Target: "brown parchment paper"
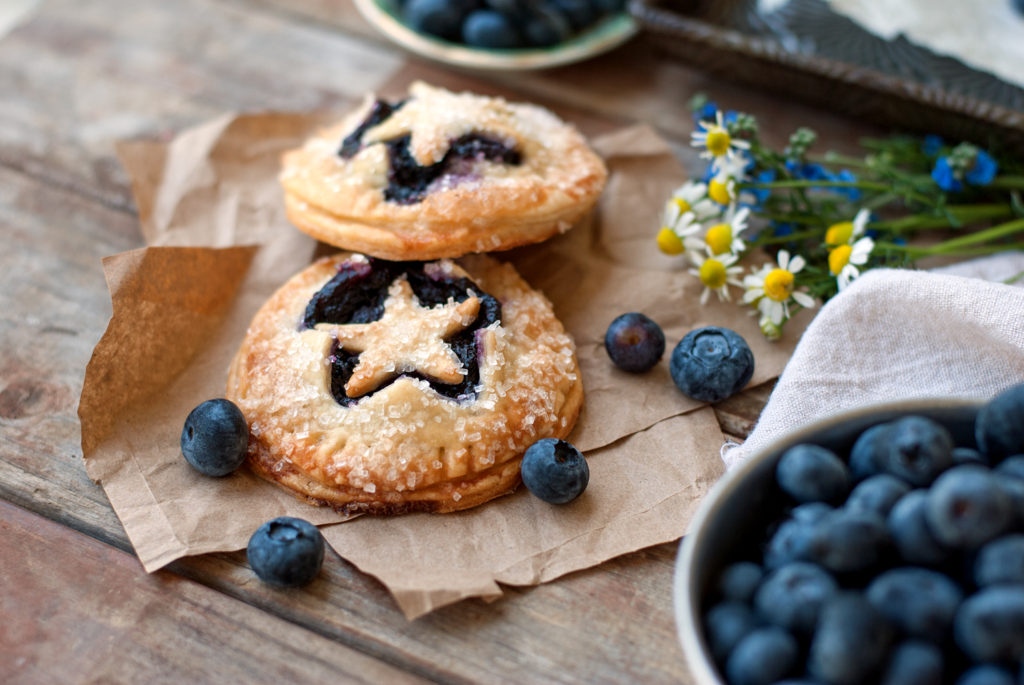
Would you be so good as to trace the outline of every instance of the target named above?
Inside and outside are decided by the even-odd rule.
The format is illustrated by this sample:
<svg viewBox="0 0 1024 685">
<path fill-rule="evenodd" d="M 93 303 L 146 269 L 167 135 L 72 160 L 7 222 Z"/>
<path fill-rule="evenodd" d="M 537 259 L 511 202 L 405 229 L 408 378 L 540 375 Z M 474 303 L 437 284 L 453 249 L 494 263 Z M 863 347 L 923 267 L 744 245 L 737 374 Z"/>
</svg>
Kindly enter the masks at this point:
<svg viewBox="0 0 1024 685">
<path fill-rule="evenodd" d="M 243 548 L 254 529 L 279 514 L 297 516 L 317 523 L 336 552 L 385 584 L 410 619 L 465 597 L 501 595 L 499 584 L 533 584 L 683 535 L 697 502 L 724 469 L 719 454 L 723 438 L 712 410 L 679 394 L 668 375 L 668 354 L 652 371 L 637 376 L 616 370 L 608 361 L 601 342 L 608 322 L 624 311 L 642 311 L 663 325 L 670 348 L 692 327 L 709 324 L 733 327 L 751 343 L 757 363 L 753 384 L 776 377 L 788 358 L 803 322 L 791 322 L 783 343 L 766 343 L 746 310 L 730 304 L 698 305 L 699 285 L 678 262 L 658 253 L 652 239 L 666 195 L 683 180 L 682 169 L 665 143 L 646 127 L 631 127 L 593 141 L 611 169 L 609 186 L 594 217 L 548 243 L 495 255 L 512 262 L 532 285 L 544 291 L 577 343 L 585 388 L 585 407 L 571 440 L 587 452 L 592 474 L 589 489 L 573 504 L 553 508 L 522 491 L 460 514 L 357 518 L 347 522 L 329 510 L 309 506 L 243 470 L 219 480 L 199 476 L 180 458 L 179 439 L 184 418 L 199 401 L 223 395 L 228 365 L 253 314 L 274 289 L 311 260 L 316 244 L 286 222 L 276 177 L 280 152 L 298 144 L 322 119 L 306 114 L 229 115 L 182 133 L 169 143 L 139 142 L 121 144 L 119 154 L 133 180 L 144 237 L 152 247 L 111 257 L 104 262 L 113 304 L 113 317 L 88 366 L 79 410 L 86 470 L 105 490 L 146 570 L 152 571 L 182 556 Z"/>
</svg>

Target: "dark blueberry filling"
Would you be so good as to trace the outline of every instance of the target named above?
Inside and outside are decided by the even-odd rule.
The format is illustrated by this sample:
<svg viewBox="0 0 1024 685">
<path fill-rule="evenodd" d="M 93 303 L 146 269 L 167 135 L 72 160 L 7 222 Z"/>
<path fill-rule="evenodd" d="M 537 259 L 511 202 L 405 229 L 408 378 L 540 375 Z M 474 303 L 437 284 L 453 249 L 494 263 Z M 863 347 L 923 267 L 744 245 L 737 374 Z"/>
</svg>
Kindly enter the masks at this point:
<svg viewBox="0 0 1024 685">
<path fill-rule="evenodd" d="M 462 381 L 457 384 L 446 384 L 418 373 L 407 373 L 403 375 L 424 380 L 440 395 L 455 400 L 467 400 L 476 397 L 476 386 L 479 381 L 479 354 L 476 332 L 501 319 L 501 304 L 492 296 L 485 293 L 468 278 L 435 278 L 426 272 L 422 262 L 392 262 L 371 258 L 369 263 L 344 262 L 339 268 L 338 274 L 314 295 L 307 306 L 301 328 L 311 328 L 319 323 L 340 324 L 372 322 L 381 318 L 388 288 L 395 279 L 405 274 L 414 293 L 422 306 L 431 307 L 446 303 L 450 299 L 460 302 L 468 298 L 470 288 L 481 301 L 480 311 L 475 321 L 468 327 L 446 340 L 467 370 Z M 330 354 L 332 396 L 343 406 L 350 406 L 360 399 L 348 397 L 344 389 L 358 362 L 358 354 L 348 352 L 335 345 Z M 384 384 L 381 388 L 395 381 L 397 377 Z"/>
<path fill-rule="evenodd" d="M 338 153 L 343 158 L 348 159 L 355 155 L 362 147 L 362 138 L 366 131 L 386 120 L 405 103 L 404 99 L 393 105 L 383 100 L 378 99 L 374 103 L 369 115 L 343 141 Z"/>
<path fill-rule="evenodd" d="M 410 135 L 386 142 L 389 158 L 388 187 L 384 190 L 385 199 L 401 204 L 415 204 L 424 198 L 431 183 L 445 175 L 470 173 L 473 163 L 484 160 L 517 166 L 522 161 L 519 152 L 498 141 L 478 134 L 471 133 L 454 140 L 442 160 L 432 165 L 419 166 L 409 151 Z"/>
<path fill-rule="evenodd" d="M 469 174 L 472 170 L 473 163 L 484 160 L 518 166 L 522 162 L 520 153 L 501 142 L 478 134 L 470 133 L 455 139 L 442 160 L 432 165 L 420 166 L 409 152 L 410 135 L 385 142 L 389 158 L 388 185 L 384 192 L 385 199 L 400 204 L 415 204 L 424 198 L 431 183 L 445 175 Z M 344 138 L 338 154 L 348 160 L 363 148 L 362 139 L 366 131 L 386 120 L 406 102 L 402 101 L 392 105 L 382 100 L 376 100 L 366 119 Z"/>
</svg>

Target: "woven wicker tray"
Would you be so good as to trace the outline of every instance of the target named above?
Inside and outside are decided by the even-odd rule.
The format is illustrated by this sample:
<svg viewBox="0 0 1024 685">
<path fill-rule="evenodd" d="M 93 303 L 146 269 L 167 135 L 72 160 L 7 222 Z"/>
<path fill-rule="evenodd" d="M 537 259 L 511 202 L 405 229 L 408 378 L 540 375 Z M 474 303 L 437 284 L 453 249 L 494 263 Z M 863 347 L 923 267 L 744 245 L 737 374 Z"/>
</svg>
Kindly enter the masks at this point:
<svg viewBox="0 0 1024 685">
<path fill-rule="evenodd" d="M 823 0 L 793 0 L 781 11 L 769 17 L 759 16 L 752 0 L 697 0 L 681 1 L 631 0 L 629 8 L 648 40 L 656 44 L 662 52 L 734 82 L 765 89 L 866 120 L 912 132 L 941 134 L 951 141 L 970 140 L 988 147 L 1001 147 L 1024 154 L 1024 91 L 991 75 L 972 70 L 955 59 L 939 56 L 904 40 L 885 41 L 866 32 L 850 20 L 831 12 Z"/>
</svg>

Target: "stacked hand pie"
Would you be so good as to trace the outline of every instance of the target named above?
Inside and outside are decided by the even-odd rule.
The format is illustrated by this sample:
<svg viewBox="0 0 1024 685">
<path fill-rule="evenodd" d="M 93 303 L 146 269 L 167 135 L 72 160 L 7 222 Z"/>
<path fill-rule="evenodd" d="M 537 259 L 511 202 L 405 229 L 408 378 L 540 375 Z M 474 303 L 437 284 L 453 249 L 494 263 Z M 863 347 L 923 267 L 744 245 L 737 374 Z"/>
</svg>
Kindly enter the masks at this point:
<svg viewBox="0 0 1024 685">
<path fill-rule="evenodd" d="M 592 208 L 605 184 L 606 168 L 575 130 L 542 108 L 464 93 L 456 94 L 416 82 L 405 99 L 392 104 L 372 97 L 345 119 L 284 156 L 282 179 L 289 218 L 303 231 L 347 251 L 315 263 L 288 281 L 257 313 L 229 372 L 228 397 L 240 406 L 250 426 L 249 463 L 256 472 L 316 504 L 331 506 L 344 513 L 446 512 L 472 507 L 516 488 L 522 454 L 537 439 L 569 435 L 582 404 L 582 387 L 573 343 L 543 296 L 530 288 L 512 268 L 483 255 L 454 258 L 543 240 L 567 229 Z"/>
</svg>

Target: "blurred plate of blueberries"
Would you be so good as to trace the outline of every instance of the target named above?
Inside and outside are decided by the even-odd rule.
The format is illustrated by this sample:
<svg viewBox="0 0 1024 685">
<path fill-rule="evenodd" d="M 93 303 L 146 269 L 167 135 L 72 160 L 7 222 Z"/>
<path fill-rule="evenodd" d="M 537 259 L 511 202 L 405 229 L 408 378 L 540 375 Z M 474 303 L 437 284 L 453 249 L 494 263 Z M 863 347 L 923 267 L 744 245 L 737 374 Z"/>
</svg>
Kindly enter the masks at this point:
<svg viewBox="0 0 1024 685">
<path fill-rule="evenodd" d="M 625 9 L 626 0 L 355 0 L 356 6 L 367 20 L 395 43 L 418 55 L 451 65 L 488 70 L 522 70 L 546 68 L 584 60 L 617 47 L 637 33 L 637 24 Z"/>
</svg>

